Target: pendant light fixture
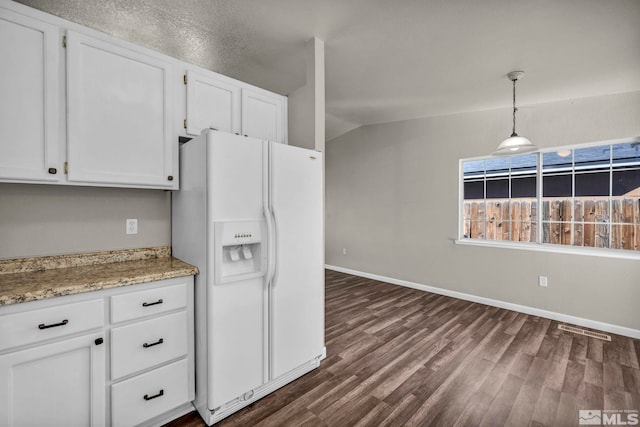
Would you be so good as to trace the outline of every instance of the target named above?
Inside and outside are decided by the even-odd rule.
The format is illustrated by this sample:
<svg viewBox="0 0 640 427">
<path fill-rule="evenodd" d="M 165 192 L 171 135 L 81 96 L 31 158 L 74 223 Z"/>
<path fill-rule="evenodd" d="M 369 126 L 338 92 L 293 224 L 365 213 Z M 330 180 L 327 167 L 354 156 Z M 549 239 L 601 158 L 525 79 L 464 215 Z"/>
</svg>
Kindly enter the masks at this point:
<svg viewBox="0 0 640 427">
<path fill-rule="evenodd" d="M 492 154 L 497 156 L 504 155 L 509 155 L 529 152 L 537 150 L 537 147 L 527 138 L 519 136 L 516 132 L 516 114 L 517 110 L 516 105 L 516 81 L 520 79 L 524 75 L 524 71 L 511 71 L 507 76 L 513 83 L 513 127 L 511 136 L 503 141 L 497 148 L 497 150 Z"/>
</svg>

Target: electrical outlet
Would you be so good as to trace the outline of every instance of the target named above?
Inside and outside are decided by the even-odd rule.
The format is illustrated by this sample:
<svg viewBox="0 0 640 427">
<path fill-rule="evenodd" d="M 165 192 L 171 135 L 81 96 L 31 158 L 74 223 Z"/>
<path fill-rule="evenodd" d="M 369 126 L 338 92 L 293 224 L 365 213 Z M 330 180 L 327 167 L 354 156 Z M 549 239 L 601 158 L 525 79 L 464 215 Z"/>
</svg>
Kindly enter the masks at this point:
<svg viewBox="0 0 640 427">
<path fill-rule="evenodd" d="M 138 220 L 136 219 L 126 219 L 126 234 L 130 235 L 133 234 L 138 234 Z"/>
<path fill-rule="evenodd" d="M 346 248 L 342 248 L 342 255 L 347 255 L 347 250 Z"/>
<path fill-rule="evenodd" d="M 538 285 L 542 287 L 547 287 L 548 285 L 548 278 L 549 277 L 540 275 L 538 278 Z"/>
</svg>

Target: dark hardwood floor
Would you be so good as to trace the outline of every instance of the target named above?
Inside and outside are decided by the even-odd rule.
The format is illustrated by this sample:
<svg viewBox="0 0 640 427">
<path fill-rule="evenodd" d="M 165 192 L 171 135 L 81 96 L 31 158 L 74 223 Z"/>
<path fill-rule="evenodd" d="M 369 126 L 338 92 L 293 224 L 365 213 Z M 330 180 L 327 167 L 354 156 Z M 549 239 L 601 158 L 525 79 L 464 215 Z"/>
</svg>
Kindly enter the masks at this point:
<svg viewBox="0 0 640 427">
<path fill-rule="evenodd" d="M 319 368 L 217 424 L 221 427 L 240 426 L 401 426 L 578 426 L 578 410 L 640 410 L 640 341 L 616 335 L 608 342 L 559 330 L 556 321 L 402 287 L 331 271 L 326 271 L 326 340 L 328 357 Z M 192 427 L 205 425 L 194 412 L 167 425 L 173 427 Z"/>
</svg>

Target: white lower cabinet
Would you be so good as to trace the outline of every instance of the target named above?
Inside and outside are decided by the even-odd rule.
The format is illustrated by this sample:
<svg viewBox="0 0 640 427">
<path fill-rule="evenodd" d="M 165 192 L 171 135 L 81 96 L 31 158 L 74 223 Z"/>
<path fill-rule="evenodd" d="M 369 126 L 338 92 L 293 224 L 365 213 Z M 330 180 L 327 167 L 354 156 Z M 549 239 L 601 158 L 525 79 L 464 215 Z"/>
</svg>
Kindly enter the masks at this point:
<svg viewBox="0 0 640 427">
<path fill-rule="evenodd" d="M 105 346 L 103 340 L 104 332 L 95 333 L 10 353 L 0 356 L 0 401 L 0 425 L 14 427 L 41 426 L 63 426 L 72 427 L 101 426 L 105 425 Z"/>
<path fill-rule="evenodd" d="M 143 290 L 116 295 L 111 297 L 111 369 L 111 425 L 121 427 L 139 425 L 189 402 L 194 398 L 194 380 L 192 347 L 193 339 L 193 300 L 192 277 L 189 286 L 184 281 L 155 289 Z"/>
<path fill-rule="evenodd" d="M 111 425 L 121 427 L 148 424 L 174 409 L 190 402 L 194 397 L 193 344 L 193 278 L 189 277 L 158 288 L 148 289 L 115 295 L 110 298 L 111 330 L 110 336 L 111 350 L 110 358 L 111 376 Z"/>
<path fill-rule="evenodd" d="M 0 350 L 12 348 L 37 343 L 103 327 L 104 323 L 104 303 L 102 299 L 94 299 L 86 301 L 55 306 L 32 311 L 20 312 L 3 316 L 0 316 L 0 325 L 2 340 L 0 340 Z"/>
<path fill-rule="evenodd" d="M 16 427 L 47 426 L 79 427 L 160 425 L 190 410 L 195 391 L 193 351 L 194 341 L 193 308 L 193 277 L 191 276 L 0 307 L 0 426 Z"/>
<path fill-rule="evenodd" d="M 187 320 L 186 311 L 113 329 L 111 334 L 112 354 L 111 360 L 112 374 L 113 380 L 182 356 L 187 356 L 187 337 L 185 333 L 187 329 Z"/>
<path fill-rule="evenodd" d="M 164 413 L 169 408 L 173 408 L 189 401 L 188 372 L 188 366 L 186 358 L 181 360 L 121 382 L 111 387 L 112 397 L 112 426 L 121 427 L 135 425 Z"/>
</svg>

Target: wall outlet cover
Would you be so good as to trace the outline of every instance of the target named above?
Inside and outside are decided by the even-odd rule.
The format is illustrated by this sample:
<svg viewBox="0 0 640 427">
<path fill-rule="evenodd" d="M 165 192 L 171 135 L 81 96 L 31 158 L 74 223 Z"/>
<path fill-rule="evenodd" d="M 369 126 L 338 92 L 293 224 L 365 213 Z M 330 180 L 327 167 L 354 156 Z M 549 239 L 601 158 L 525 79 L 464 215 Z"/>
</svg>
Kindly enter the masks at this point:
<svg viewBox="0 0 640 427">
<path fill-rule="evenodd" d="M 126 234 L 130 235 L 133 234 L 137 234 L 138 232 L 138 220 L 136 219 L 126 219 Z"/>
<path fill-rule="evenodd" d="M 538 285 L 542 287 L 547 287 L 548 285 L 548 278 L 549 277 L 540 275 L 538 278 Z"/>
</svg>

